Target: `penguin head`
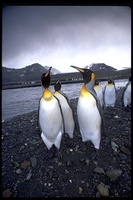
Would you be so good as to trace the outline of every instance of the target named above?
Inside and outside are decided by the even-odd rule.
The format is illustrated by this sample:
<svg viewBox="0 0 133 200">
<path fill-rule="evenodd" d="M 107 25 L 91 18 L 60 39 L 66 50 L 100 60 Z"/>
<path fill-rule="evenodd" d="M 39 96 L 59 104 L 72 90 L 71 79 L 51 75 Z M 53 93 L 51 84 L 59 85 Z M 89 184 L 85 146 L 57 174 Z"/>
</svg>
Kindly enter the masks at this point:
<svg viewBox="0 0 133 200">
<path fill-rule="evenodd" d="M 108 84 L 114 83 L 113 82 L 111 78 L 108 78 Z"/>
<path fill-rule="evenodd" d="M 95 80 L 95 74 L 93 73 L 94 72 L 89 69 L 85 68 L 81 68 L 74 66 L 71 65 L 70 67 L 72 67 L 76 69 L 82 74 L 84 81 L 85 85 L 86 84 L 90 82 Z"/>
<path fill-rule="evenodd" d="M 61 89 L 61 84 L 59 80 L 57 80 L 54 85 L 55 92 L 56 91 L 60 91 Z"/>
<path fill-rule="evenodd" d="M 50 77 L 50 72 L 52 67 L 51 66 L 47 72 L 42 74 L 41 77 L 41 81 L 42 85 L 44 88 L 48 88 L 49 87 L 51 78 Z"/>
<path fill-rule="evenodd" d="M 131 83 L 131 77 L 130 75 L 129 80 Z"/>
</svg>

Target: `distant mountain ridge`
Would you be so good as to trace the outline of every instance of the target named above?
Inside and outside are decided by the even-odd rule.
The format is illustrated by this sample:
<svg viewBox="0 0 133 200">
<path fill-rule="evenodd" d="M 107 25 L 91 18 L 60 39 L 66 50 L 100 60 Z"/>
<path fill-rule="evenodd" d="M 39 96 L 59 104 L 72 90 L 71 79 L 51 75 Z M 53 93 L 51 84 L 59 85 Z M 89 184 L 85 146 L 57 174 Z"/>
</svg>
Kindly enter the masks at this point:
<svg viewBox="0 0 133 200">
<path fill-rule="evenodd" d="M 103 63 L 99 63 L 95 64 L 91 64 L 88 68 L 89 68 L 93 71 L 111 71 L 114 70 L 112 71 L 116 70 L 117 70 L 117 69 Z"/>
<path fill-rule="evenodd" d="M 12 68 L 2 67 L 2 84 L 24 82 L 31 82 L 35 81 L 40 80 L 40 78 L 42 74 L 42 73 L 46 73 L 49 68 L 48 66 L 43 66 L 37 63 L 34 63 L 34 64 L 27 66 L 23 68 L 17 69 Z M 60 71 L 52 67 L 51 72 L 51 74 L 56 74 L 61 73 Z"/>
<path fill-rule="evenodd" d="M 23 68 L 17 69 L 12 68 L 2 67 L 2 85 L 6 84 L 19 83 L 37 82 L 40 81 L 40 76 L 41 78 L 42 73 L 46 73 L 50 66 L 43 66 L 38 63 L 34 63 L 34 64 L 27 66 Z M 93 71 L 99 72 L 101 73 L 106 71 L 107 72 L 116 71 L 118 70 L 114 68 L 103 63 L 99 63 L 95 64 L 94 63 L 89 66 L 84 67 L 86 68 L 90 68 Z M 65 76 L 69 76 L 70 75 L 66 75 L 71 73 L 62 73 L 58 70 L 57 69 L 52 67 L 51 72 L 51 74 L 56 75 L 54 74 L 60 75 L 57 77 L 63 76 L 63 74 L 66 74 Z M 74 72 L 78 74 L 76 75 L 79 76 L 79 72 Z"/>
</svg>

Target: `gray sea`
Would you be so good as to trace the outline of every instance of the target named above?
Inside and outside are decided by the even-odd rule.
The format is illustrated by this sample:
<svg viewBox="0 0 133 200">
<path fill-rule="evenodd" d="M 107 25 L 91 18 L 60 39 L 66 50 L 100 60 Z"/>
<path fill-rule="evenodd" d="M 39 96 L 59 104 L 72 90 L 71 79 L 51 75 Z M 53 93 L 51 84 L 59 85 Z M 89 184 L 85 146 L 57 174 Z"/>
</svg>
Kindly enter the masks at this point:
<svg viewBox="0 0 133 200">
<path fill-rule="evenodd" d="M 2 90 L 2 121 L 13 118 L 14 117 L 18 115 L 24 114 L 38 109 L 38 103 L 43 91 L 43 88 L 41 87 L 31 87 L 27 88 L 23 88 L 13 89 Z M 62 89 L 60 90 L 66 94 L 69 99 L 77 98 L 78 97 L 83 83 L 74 83 L 72 84 L 62 84 Z M 115 80 L 115 85 L 117 89 L 120 89 L 121 87 L 125 87 L 128 81 L 128 79 L 122 79 L 120 80 Z M 100 82 L 100 83 L 104 91 L 104 88 L 107 83 L 107 81 Z M 53 93 L 54 91 L 54 87 L 50 85 L 50 89 Z"/>
</svg>

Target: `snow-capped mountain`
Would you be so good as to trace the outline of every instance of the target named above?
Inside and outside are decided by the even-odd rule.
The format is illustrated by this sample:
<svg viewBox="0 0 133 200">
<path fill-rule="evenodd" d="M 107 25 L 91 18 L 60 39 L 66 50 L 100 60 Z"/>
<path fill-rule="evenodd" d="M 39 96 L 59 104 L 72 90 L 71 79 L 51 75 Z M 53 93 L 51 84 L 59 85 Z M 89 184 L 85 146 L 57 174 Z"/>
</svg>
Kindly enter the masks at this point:
<svg viewBox="0 0 133 200">
<path fill-rule="evenodd" d="M 92 70 L 93 71 L 112 71 L 113 69 L 113 71 L 118 69 L 114 69 L 116 68 L 110 66 L 103 63 L 95 63 L 97 64 L 94 63 L 89 66 L 84 67 L 87 68 L 88 68 Z"/>
</svg>

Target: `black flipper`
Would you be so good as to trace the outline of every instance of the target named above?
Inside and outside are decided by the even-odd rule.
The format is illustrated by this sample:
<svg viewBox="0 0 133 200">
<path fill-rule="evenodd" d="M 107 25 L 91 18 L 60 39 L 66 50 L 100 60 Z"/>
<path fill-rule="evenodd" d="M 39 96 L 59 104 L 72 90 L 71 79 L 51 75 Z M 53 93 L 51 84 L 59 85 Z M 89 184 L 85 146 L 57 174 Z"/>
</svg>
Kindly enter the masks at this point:
<svg viewBox="0 0 133 200">
<path fill-rule="evenodd" d="M 54 153 L 51 149 L 49 150 L 48 151 L 44 157 L 44 161 L 46 162 L 54 157 L 55 157 L 55 154 Z"/>
<path fill-rule="evenodd" d="M 41 137 L 41 131 L 42 133 L 41 128 L 39 122 L 39 115 L 40 105 L 40 101 L 42 97 L 39 99 L 38 105 L 38 109 L 37 120 L 37 126 L 40 139 Z"/>
<path fill-rule="evenodd" d="M 65 134 L 65 122 L 62 109 L 61 106 L 59 99 L 54 95 L 53 96 L 57 99 L 59 107 L 61 112 L 63 124 L 63 130 Z"/>
<path fill-rule="evenodd" d="M 62 160 L 62 155 L 60 151 L 56 146 L 55 148 L 55 157 L 56 157 L 61 160 Z"/>
</svg>

